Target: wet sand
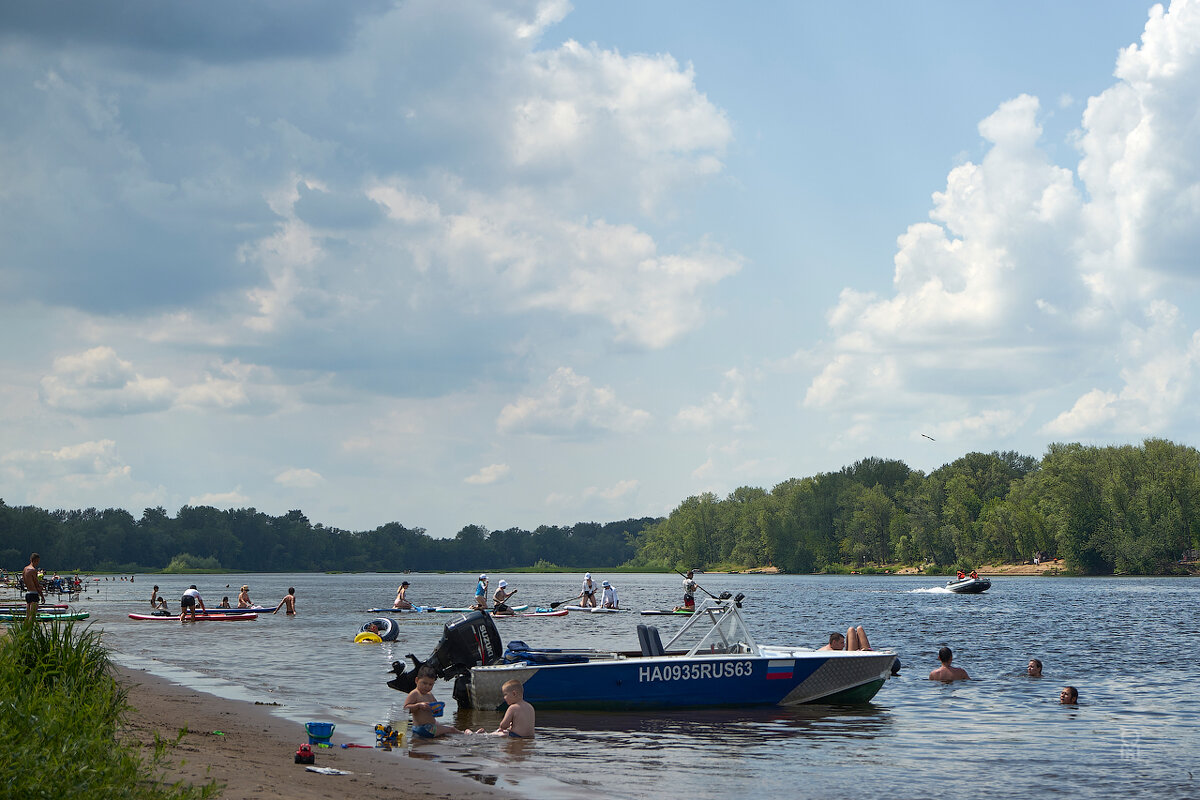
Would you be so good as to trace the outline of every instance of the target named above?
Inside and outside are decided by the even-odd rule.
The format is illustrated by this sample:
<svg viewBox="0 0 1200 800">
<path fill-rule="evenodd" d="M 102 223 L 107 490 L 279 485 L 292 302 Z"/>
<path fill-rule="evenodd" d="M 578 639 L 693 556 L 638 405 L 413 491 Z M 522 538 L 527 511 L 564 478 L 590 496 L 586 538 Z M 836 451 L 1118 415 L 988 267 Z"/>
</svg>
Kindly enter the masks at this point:
<svg viewBox="0 0 1200 800">
<path fill-rule="evenodd" d="M 351 775 L 325 775 L 306 771 L 305 766 L 293 762 L 298 745 L 308 740 L 302 725 L 274 716 L 267 707 L 221 698 L 191 690 L 145 672 L 118 667 L 116 671 L 129 691 L 128 700 L 132 708 L 121 738 L 141 742 L 149 760 L 156 736 L 173 742 L 182 727 L 187 730 L 178 743 L 167 749 L 161 774 L 167 782 L 184 781 L 200 785 L 214 780 L 225 787 L 220 796 L 229 800 L 287 797 L 302 800 L 353 797 L 357 800 L 393 800 L 397 797 L 456 800 L 490 800 L 514 796 L 438 766 L 414 759 L 402 753 L 370 749 L 314 748 L 316 765 L 350 771 Z"/>
</svg>

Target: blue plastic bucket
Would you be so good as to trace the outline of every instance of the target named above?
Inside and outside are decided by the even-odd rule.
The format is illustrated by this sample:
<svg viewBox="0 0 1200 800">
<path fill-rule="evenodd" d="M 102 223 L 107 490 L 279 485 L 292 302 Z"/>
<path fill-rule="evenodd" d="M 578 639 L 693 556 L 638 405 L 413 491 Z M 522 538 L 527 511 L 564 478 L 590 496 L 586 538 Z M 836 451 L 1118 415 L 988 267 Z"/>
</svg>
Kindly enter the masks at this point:
<svg viewBox="0 0 1200 800">
<path fill-rule="evenodd" d="M 309 737 L 309 744 L 328 744 L 335 728 L 335 723 L 321 722 L 309 722 L 304 725 Z"/>
</svg>

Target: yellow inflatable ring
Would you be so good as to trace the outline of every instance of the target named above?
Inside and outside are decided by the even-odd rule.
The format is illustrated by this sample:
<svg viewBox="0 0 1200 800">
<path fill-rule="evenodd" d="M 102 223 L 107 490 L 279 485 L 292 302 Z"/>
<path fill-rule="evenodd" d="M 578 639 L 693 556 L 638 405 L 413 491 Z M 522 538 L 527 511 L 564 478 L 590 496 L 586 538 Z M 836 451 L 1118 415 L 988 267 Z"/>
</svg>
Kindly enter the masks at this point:
<svg viewBox="0 0 1200 800">
<path fill-rule="evenodd" d="M 372 644 L 382 643 L 382 639 L 375 633 L 364 631 L 356 635 L 354 641 L 359 644 L 366 643 L 374 643 Z"/>
</svg>

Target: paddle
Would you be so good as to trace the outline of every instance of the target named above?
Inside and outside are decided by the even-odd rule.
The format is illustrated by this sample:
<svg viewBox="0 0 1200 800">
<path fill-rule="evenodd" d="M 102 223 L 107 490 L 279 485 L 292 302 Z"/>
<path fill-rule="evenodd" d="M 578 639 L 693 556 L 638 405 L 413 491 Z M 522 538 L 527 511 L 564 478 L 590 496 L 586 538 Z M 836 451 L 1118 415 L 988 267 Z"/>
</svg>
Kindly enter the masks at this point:
<svg viewBox="0 0 1200 800">
<path fill-rule="evenodd" d="M 578 600 L 584 596 L 581 592 L 580 594 L 562 601 L 560 601 L 549 604 L 550 609 L 557 609 L 561 605 L 568 603 L 574 600 Z"/>
<path fill-rule="evenodd" d="M 693 577 L 692 581 L 697 587 L 712 599 L 720 599 L 716 596 L 709 592 L 697 583 Z M 677 574 L 686 579 L 688 576 L 684 573 L 676 569 Z"/>
</svg>

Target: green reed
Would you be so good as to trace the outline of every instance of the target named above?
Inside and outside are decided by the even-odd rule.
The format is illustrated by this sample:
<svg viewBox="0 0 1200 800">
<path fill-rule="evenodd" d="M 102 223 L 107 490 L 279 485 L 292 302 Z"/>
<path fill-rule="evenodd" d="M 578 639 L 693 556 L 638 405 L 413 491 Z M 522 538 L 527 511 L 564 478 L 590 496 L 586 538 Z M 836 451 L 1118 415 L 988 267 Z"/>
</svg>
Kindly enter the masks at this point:
<svg viewBox="0 0 1200 800">
<path fill-rule="evenodd" d="M 197 787 L 181 783 L 168 785 L 157 775 L 168 746 L 157 741 L 152 757 L 144 758 L 137 744 L 118 741 L 117 734 L 128 709 L 126 690 L 118 683 L 98 632 L 69 623 L 19 623 L 10 625 L 7 636 L 0 636 L 0 796 L 35 800 L 45 798 L 168 800 L 215 797 L 220 787 L 214 784 Z"/>
</svg>

